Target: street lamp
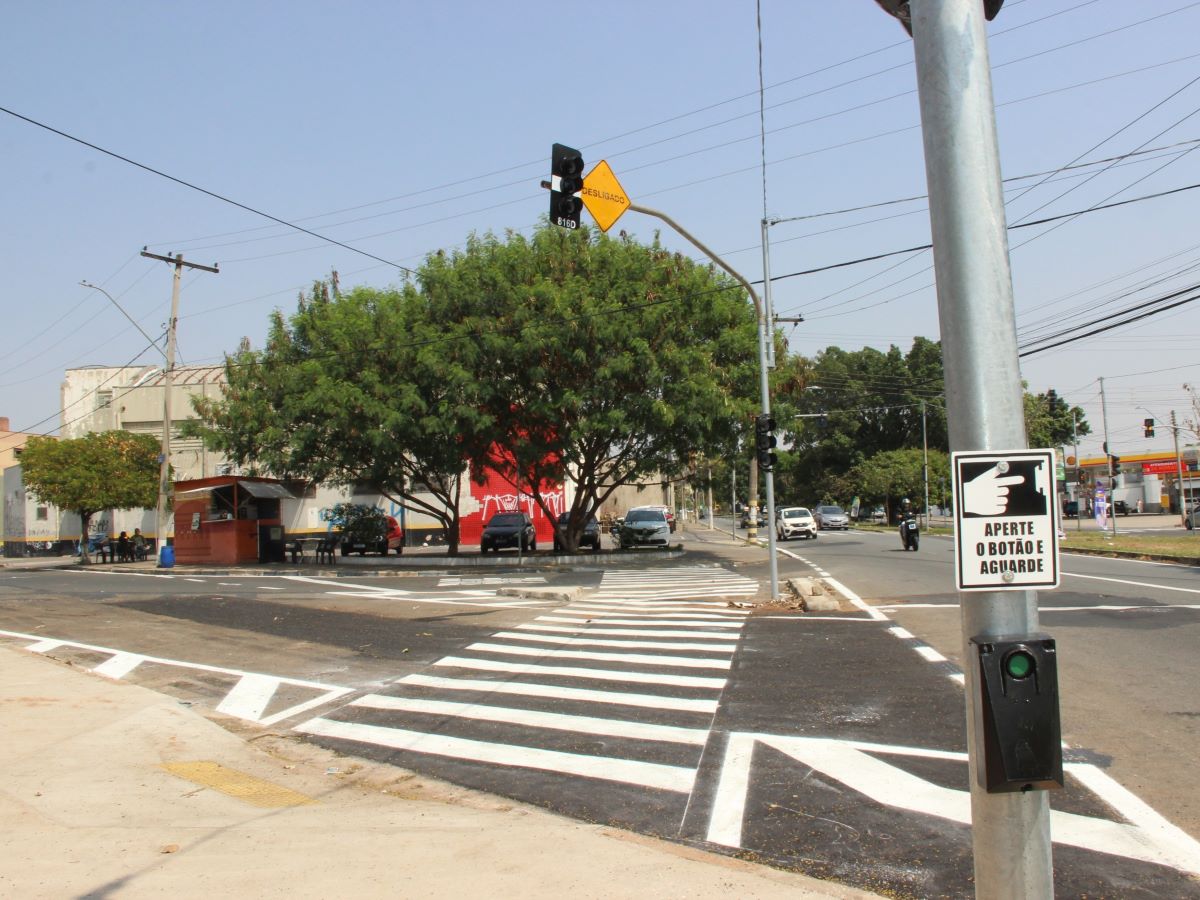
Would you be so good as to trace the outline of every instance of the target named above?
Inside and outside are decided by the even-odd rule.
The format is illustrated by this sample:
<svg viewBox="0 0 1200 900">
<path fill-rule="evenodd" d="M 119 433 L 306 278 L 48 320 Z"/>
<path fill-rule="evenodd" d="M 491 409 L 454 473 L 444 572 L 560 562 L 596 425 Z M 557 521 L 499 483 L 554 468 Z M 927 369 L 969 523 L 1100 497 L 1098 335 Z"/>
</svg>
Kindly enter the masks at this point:
<svg viewBox="0 0 1200 900">
<path fill-rule="evenodd" d="M 158 497 L 156 511 L 155 541 L 158 548 L 165 546 L 165 511 L 168 502 L 167 493 L 167 478 L 166 474 L 169 470 L 170 438 L 171 418 L 169 414 L 170 391 L 171 387 L 168 373 L 171 366 L 169 354 L 152 338 L 146 332 L 106 290 L 86 280 L 81 280 L 80 285 L 100 292 L 106 296 L 138 330 L 164 356 L 164 414 Z"/>
<path fill-rule="evenodd" d="M 149 342 L 153 346 L 166 358 L 166 353 L 164 349 L 159 346 L 157 339 L 151 337 L 108 292 L 99 286 L 86 280 L 80 280 L 79 285 L 96 290 L 104 294 Z"/>
</svg>

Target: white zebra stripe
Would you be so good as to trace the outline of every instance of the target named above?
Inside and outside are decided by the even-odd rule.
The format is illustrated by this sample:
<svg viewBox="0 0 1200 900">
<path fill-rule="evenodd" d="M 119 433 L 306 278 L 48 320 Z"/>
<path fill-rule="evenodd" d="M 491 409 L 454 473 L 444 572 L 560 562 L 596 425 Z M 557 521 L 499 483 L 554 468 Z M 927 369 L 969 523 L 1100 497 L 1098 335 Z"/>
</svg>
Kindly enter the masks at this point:
<svg viewBox="0 0 1200 900">
<path fill-rule="evenodd" d="M 593 717 L 502 707 L 371 694 L 355 700 L 353 706 L 396 711 L 412 712 L 549 729 L 640 740 L 649 740 L 696 745 L 702 745 L 707 741 L 708 730 Z"/>
</svg>

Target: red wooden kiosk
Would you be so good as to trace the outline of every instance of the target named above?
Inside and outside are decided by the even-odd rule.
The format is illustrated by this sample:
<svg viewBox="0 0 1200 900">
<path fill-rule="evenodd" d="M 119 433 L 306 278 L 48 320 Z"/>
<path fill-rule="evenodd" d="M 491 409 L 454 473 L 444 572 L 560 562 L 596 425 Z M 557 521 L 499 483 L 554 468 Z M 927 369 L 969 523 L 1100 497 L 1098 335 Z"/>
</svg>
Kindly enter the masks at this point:
<svg viewBox="0 0 1200 900">
<path fill-rule="evenodd" d="M 208 563 L 229 565 L 257 562 L 283 562 L 285 555 L 286 536 L 282 523 L 280 506 L 283 499 L 294 499 L 294 495 L 277 479 L 240 476 L 218 476 L 209 478 L 176 482 L 174 486 L 174 547 L 176 564 Z"/>
</svg>

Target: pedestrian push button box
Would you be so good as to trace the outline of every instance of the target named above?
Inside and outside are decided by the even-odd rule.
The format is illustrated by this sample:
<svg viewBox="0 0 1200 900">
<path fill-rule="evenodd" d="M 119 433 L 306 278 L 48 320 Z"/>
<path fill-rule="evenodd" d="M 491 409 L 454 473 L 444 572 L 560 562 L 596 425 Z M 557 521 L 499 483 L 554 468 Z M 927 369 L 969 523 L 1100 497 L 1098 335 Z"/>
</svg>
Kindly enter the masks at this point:
<svg viewBox="0 0 1200 900">
<path fill-rule="evenodd" d="M 1046 634 L 1037 633 L 1025 635 L 975 636 L 969 641 L 976 675 L 976 688 L 982 692 L 981 703 L 977 706 L 976 738 L 982 752 L 976 764 L 976 781 L 990 793 L 1053 789 L 1063 787 L 1063 774 L 1055 641 Z"/>
</svg>

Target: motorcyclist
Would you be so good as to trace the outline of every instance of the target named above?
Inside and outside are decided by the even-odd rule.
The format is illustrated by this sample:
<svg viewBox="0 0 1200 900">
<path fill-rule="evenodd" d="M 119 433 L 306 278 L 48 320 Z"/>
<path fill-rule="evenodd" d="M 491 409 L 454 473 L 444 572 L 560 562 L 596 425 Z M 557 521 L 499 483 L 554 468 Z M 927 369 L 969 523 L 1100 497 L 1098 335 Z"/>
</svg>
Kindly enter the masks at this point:
<svg viewBox="0 0 1200 900">
<path fill-rule="evenodd" d="M 919 527 L 910 498 L 904 498 L 901 503 L 901 507 L 899 531 L 903 548 L 907 551 L 910 547 L 915 551 L 918 546 L 918 539 Z"/>
</svg>

